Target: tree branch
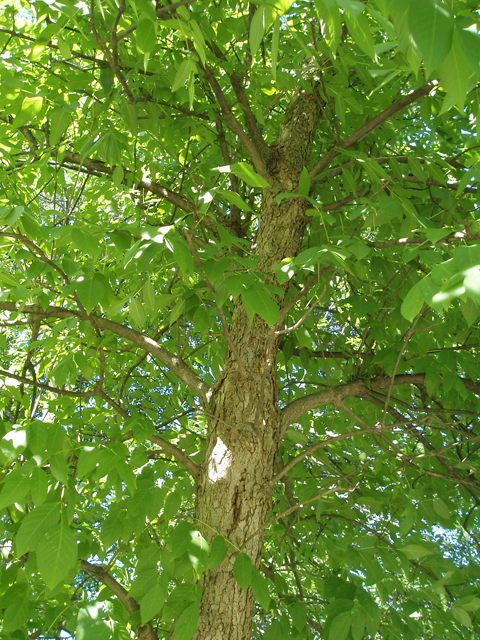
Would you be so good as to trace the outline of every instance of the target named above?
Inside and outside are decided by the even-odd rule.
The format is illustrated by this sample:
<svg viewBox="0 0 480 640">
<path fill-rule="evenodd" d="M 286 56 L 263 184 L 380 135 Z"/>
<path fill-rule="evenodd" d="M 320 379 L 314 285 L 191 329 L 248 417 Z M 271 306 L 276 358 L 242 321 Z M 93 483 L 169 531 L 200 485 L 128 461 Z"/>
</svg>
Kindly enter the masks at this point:
<svg viewBox="0 0 480 640">
<path fill-rule="evenodd" d="M 359 429 L 326 439 L 304 450 L 292 459 L 285 465 L 283 467 L 280 472 L 276 474 L 268 484 L 269 487 L 271 487 L 284 477 L 295 465 L 308 455 L 310 455 L 319 449 L 336 442 L 359 435 L 364 435 L 373 432 L 378 432 L 382 427 L 370 428 Z M 389 428 L 392 425 L 388 425 Z"/>
<path fill-rule="evenodd" d="M 22 383 L 60 395 L 77 398 L 100 397 L 119 413 L 123 418 L 127 419 L 131 417 L 127 411 L 100 388 L 97 382 L 91 391 L 83 392 L 72 391 L 51 386 L 41 382 L 0 369 L 0 375 L 16 380 Z M 147 439 L 161 448 L 169 454 L 174 456 L 177 461 L 187 470 L 195 481 L 198 481 L 200 471 L 200 467 L 183 451 L 175 445 L 155 434 L 154 434 Z M 133 439 L 133 432 L 131 436 Z"/>
<path fill-rule="evenodd" d="M 22 384 L 26 384 L 60 395 L 64 395 L 70 397 L 76 397 L 81 398 L 94 397 L 97 393 L 96 389 L 92 389 L 91 391 L 83 392 L 70 391 L 65 389 L 54 387 L 45 383 L 38 382 L 37 380 L 31 379 L 25 376 L 18 375 L 2 369 L 0 369 L 0 375 L 7 377 L 22 383 Z"/>
<path fill-rule="evenodd" d="M 429 245 L 433 244 L 426 238 L 400 238 L 392 240 L 382 241 L 375 241 L 367 242 L 366 245 L 373 248 L 380 249 L 399 246 L 401 247 L 406 246 Z M 465 231 L 460 231 L 449 234 L 441 239 L 442 244 L 443 243 L 453 244 L 458 242 L 473 241 L 480 241 L 480 232 L 474 233 L 469 232 L 468 229 Z"/>
<path fill-rule="evenodd" d="M 408 384 L 419 385 L 424 383 L 425 379 L 425 373 L 420 373 L 416 374 L 404 374 L 396 376 L 392 383 L 392 378 L 388 376 L 379 376 L 368 381 L 359 380 L 323 390 L 312 394 L 307 395 L 292 401 L 281 412 L 281 416 L 282 434 L 284 434 L 289 426 L 303 414 L 319 407 L 329 404 L 338 405 L 347 397 L 363 397 L 372 390 L 386 389 L 391 385 Z M 462 379 L 462 382 L 467 390 L 471 391 L 480 396 L 480 383 L 474 382 L 470 380 Z"/>
<path fill-rule="evenodd" d="M 200 473 L 200 467 L 183 451 L 175 445 L 155 434 L 154 434 L 146 438 L 151 442 L 161 448 L 169 454 L 174 456 L 177 461 L 187 470 L 195 481 L 198 482 Z M 98 395 L 103 399 L 115 410 L 123 417 L 126 419 L 130 418 L 131 416 L 122 406 L 101 390 L 99 390 Z M 129 432 L 129 436 L 133 438 L 133 432 Z M 157 428 L 161 426 L 160 424 Z"/>
<path fill-rule="evenodd" d="M 153 181 L 145 176 L 139 181 L 134 181 L 137 189 L 147 191 L 164 199 L 178 207 L 180 209 L 188 213 L 193 213 L 195 207 L 193 203 L 185 197 L 170 190 Z M 67 163 L 82 167 L 97 174 L 113 175 L 115 167 L 111 167 L 102 161 L 86 158 L 82 158 L 80 154 L 66 151 L 63 157 L 62 164 Z M 124 183 L 128 183 L 129 175 L 134 179 L 134 173 L 124 169 Z"/>
<path fill-rule="evenodd" d="M 243 74 L 236 72 L 229 75 L 232 87 L 239 103 L 241 104 L 244 109 L 244 118 L 246 126 L 252 140 L 264 161 L 266 159 L 268 152 L 268 146 L 263 137 L 259 128 L 257 119 L 252 111 L 245 89 L 243 81 L 244 77 Z"/>
<path fill-rule="evenodd" d="M 406 96 L 383 111 L 361 127 L 355 132 L 347 138 L 341 141 L 314 166 L 310 173 L 310 178 L 312 178 L 326 169 L 334 158 L 341 153 L 343 149 L 347 149 L 362 139 L 389 119 L 398 112 L 427 95 L 437 86 L 438 82 L 433 81 L 424 85 Z"/>
<path fill-rule="evenodd" d="M 265 163 L 261 157 L 261 153 L 250 139 L 240 124 L 235 117 L 227 100 L 211 69 L 205 65 L 204 69 L 205 77 L 212 88 L 216 98 L 221 108 L 224 119 L 231 128 L 234 133 L 238 136 L 254 165 L 258 173 L 268 181 L 270 178 Z"/>
<path fill-rule="evenodd" d="M 135 613 L 140 607 L 136 600 L 132 597 L 128 596 L 128 591 L 101 566 L 93 564 L 85 560 L 81 560 L 80 565 L 80 569 L 104 584 L 108 588 L 117 596 L 119 600 L 131 615 Z M 158 637 L 150 623 L 143 626 L 139 625 L 136 630 L 136 635 L 139 640 L 158 640 Z"/>
<path fill-rule="evenodd" d="M 151 338 L 129 327 L 93 314 L 86 316 L 67 308 L 49 306 L 45 311 L 40 305 L 26 305 L 22 307 L 14 303 L 0 302 L 0 311 L 7 311 L 30 315 L 34 318 L 57 318 L 62 319 L 72 317 L 82 320 L 87 320 L 95 327 L 110 331 L 116 335 L 123 338 L 147 352 L 158 360 L 169 369 L 196 394 L 204 405 L 208 405 L 210 386 L 181 359 L 175 356 Z"/>
</svg>

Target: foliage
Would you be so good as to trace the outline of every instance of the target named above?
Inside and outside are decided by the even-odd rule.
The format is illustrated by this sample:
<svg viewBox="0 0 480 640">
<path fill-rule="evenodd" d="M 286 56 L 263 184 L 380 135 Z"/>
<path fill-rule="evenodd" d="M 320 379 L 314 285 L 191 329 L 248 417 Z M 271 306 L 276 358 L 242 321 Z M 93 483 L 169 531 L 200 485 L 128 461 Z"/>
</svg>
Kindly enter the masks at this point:
<svg viewBox="0 0 480 640">
<path fill-rule="evenodd" d="M 197 628 L 203 576 L 231 556 L 235 581 L 256 598 L 253 637 L 346 640 L 479 637 L 480 579 L 478 548 L 480 374 L 478 368 L 480 297 L 480 235 L 477 188 L 480 43 L 478 4 L 474 1 L 342 0 L 248 2 L 186 0 L 163 6 L 147 0 L 79 2 L 1 2 L 0 179 L 1 438 L 0 442 L 2 566 L 0 576 L 1 638 L 170 638 L 190 640 Z M 248 536 L 266 536 L 260 565 L 230 539 L 194 517 L 196 486 L 213 422 L 207 401 L 237 343 L 233 315 L 244 308 L 252 337 L 265 323 L 277 341 L 278 414 L 285 433 L 272 481 L 273 499 L 266 523 Z M 298 95 L 317 95 L 322 114 L 314 136 L 310 163 L 287 189 L 275 181 L 272 156 Z M 257 243 L 268 198 L 281 210 L 300 200 L 307 208 L 307 223 L 298 253 L 264 261 Z M 280 213 L 271 232 L 278 237 L 291 233 Z M 257 436 L 260 422 L 247 424 Z"/>
</svg>

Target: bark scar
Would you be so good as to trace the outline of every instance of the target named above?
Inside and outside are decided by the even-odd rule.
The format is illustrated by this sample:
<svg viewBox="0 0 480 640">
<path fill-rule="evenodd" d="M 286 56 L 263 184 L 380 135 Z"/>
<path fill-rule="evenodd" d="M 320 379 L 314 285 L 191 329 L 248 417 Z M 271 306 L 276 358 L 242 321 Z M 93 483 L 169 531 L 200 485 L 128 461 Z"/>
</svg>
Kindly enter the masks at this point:
<svg viewBox="0 0 480 640">
<path fill-rule="evenodd" d="M 231 502 L 233 508 L 233 512 L 232 523 L 228 530 L 228 535 L 232 533 L 235 528 L 236 527 L 240 517 L 241 505 L 241 499 L 240 495 L 239 486 L 237 485 L 234 491 Z"/>
</svg>

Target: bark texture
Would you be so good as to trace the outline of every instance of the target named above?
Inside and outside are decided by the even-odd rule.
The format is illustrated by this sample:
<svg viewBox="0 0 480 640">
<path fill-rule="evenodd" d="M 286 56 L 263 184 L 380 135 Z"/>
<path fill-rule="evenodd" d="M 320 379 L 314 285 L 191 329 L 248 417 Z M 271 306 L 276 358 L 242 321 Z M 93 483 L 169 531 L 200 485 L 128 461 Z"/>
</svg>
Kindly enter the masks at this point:
<svg viewBox="0 0 480 640">
<path fill-rule="evenodd" d="M 236 305 L 230 331 L 231 337 L 247 376 L 242 375 L 242 369 L 231 352 L 227 354 L 224 371 L 215 384 L 208 409 L 209 427 L 205 462 L 200 472 L 195 515 L 205 537 L 210 541 L 218 534 L 225 536 L 241 551 L 248 554 L 254 565 L 258 567 L 262 557 L 263 535 L 251 535 L 264 526 L 271 503 L 272 490 L 267 488 L 275 472 L 275 463 L 281 444 L 281 432 L 276 363 L 276 357 L 279 339 L 262 319 L 255 315 L 251 327 L 240 298 Z M 277 205 L 275 196 L 284 192 L 295 192 L 303 167 L 309 167 L 313 138 L 321 113 L 320 101 L 317 95 L 301 93 L 291 104 L 275 144 L 270 147 L 267 166 L 273 181 L 272 189 L 264 189 L 259 226 L 254 250 L 259 259 L 259 271 L 264 272 L 267 280 L 276 283 L 274 268 L 283 258 L 298 255 L 306 223 L 306 202 L 304 198 L 287 198 Z M 232 569 L 236 554 L 230 554 L 222 564 L 204 575 L 199 627 L 195 636 L 195 640 L 248 640 L 251 636 L 255 602 L 250 588 L 245 594 L 235 580 Z"/>
</svg>

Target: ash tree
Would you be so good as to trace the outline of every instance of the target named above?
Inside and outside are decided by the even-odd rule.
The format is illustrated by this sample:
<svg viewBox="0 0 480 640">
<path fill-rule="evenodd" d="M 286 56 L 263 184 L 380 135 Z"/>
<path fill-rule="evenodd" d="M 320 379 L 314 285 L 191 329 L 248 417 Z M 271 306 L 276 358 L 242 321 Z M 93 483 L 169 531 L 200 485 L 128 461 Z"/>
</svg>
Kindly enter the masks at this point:
<svg viewBox="0 0 480 640">
<path fill-rule="evenodd" d="M 480 264 L 479 133 L 480 15 L 475 0 L 332 0 L 208 1 L 92 0 L 9 1 L 0 3 L 0 408 L 1 638 L 232 640 L 302 638 L 326 640 L 476 638 L 480 632 L 479 507 L 480 374 L 479 369 Z"/>
</svg>

